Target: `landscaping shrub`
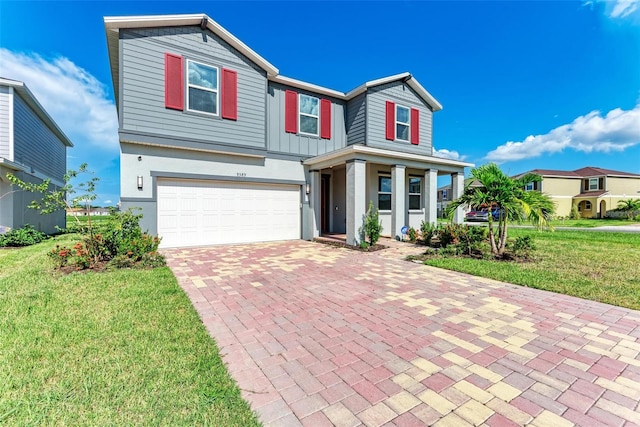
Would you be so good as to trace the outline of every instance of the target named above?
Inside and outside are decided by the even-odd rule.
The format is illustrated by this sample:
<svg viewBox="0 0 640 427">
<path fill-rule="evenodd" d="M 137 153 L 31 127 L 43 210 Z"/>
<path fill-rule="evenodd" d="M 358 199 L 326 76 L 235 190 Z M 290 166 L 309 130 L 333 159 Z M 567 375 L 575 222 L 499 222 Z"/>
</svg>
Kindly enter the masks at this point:
<svg viewBox="0 0 640 427">
<path fill-rule="evenodd" d="M 462 253 L 469 255 L 476 253 L 483 253 L 482 246 L 487 240 L 488 231 L 487 228 L 479 226 L 472 226 L 464 225 L 457 230 L 457 245 Z"/>
<path fill-rule="evenodd" d="M 364 219 L 363 229 L 361 229 L 361 234 L 363 234 L 363 241 L 365 240 L 364 237 L 368 237 L 369 242 L 368 242 L 370 246 L 374 246 L 379 239 L 382 231 L 382 225 L 379 219 L 379 213 L 378 209 L 374 209 L 373 203 L 374 202 L 370 201 L 369 207 Z"/>
<path fill-rule="evenodd" d="M 0 235 L 0 247 L 20 247 L 33 245 L 42 242 L 47 238 L 47 234 L 34 229 L 32 225 L 27 224 L 20 228 L 11 230 L 6 233 Z"/>
<path fill-rule="evenodd" d="M 573 204 L 570 212 L 569 219 L 574 220 L 580 219 L 581 218 L 580 213 L 578 210 L 578 206 L 575 204 Z"/>
<path fill-rule="evenodd" d="M 438 234 L 439 239 L 442 247 L 446 247 L 452 244 L 457 244 L 459 235 L 462 231 L 463 226 L 459 224 L 448 224 L 440 229 L 439 227 Z"/>
<path fill-rule="evenodd" d="M 526 236 L 520 236 L 516 238 L 512 245 L 511 249 L 514 256 L 520 258 L 530 258 L 532 254 L 536 249 L 533 239 L 528 235 Z"/>
<path fill-rule="evenodd" d="M 422 238 L 423 243 L 428 246 L 430 246 L 433 238 L 438 232 L 438 225 L 434 223 L 422 221 L 420 227 Z"/>
<path fill-rule="evenodd" d="M 142 216 L 129 211 L 112 214 L 102 229 L 105 233 L 96 233 L 92 227 L 88 227 L 83 239 L 71 248 L 57 246 L 48 254 L 58 268 L 69 265 L 77 269 L 95 268 L 105 264 L 115 268 L 122 268 L 138 266 L 145 268 L 156 267 L 165 265 L 165 258 L 157 252 L 160 242 L 160 238 L 152 236 L 142 231 L 138 223 Z"/>
<path fill-rule="evenodd" d="M 417 232 L 415 228 L 414 227 L 410 227 L 408 231 L 408 237 L 410 242 L 415 243 L 417 239 Z"/>
</svg>

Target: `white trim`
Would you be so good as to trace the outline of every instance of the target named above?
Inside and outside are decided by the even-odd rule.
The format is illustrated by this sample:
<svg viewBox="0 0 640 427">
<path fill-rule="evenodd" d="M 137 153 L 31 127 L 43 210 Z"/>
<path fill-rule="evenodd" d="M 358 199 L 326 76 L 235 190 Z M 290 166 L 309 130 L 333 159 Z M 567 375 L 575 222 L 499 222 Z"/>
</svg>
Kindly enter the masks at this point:
<svg viewBox="0 0 640 427">
<path fill-rule="evenodd" d="M 586 178 L 588 181 L 588 191 L 594 191 L 601 190 L 599 187 L 599 178 L 593 178 L 589 177 L 591 178 Z M 592 188 L 592 181 L 595 181 L 595 184 L 596 188 Z"/>
<path fill-rule="evenodd" d="M 220 114 L 220 104 L 221 100 L 220 91 L 220 67 L 215 66 L 187 58 L 185 74 L 185 91 L 187 110 L 189 112 L 193 112 L 218 117 Z M 216 89 L 213 89 L 189 83 L 189 63 L 194 63 L 208 68 L 212 68 L 216 70 Z M 189 88 L 191 87 L 209 92 L 214 92 L 216 95 L 216 112 L 214 113 L 190 108 Z"/>
<path fill-rule="evenodd" d="M 341 100 L 346 100 L 345 94 L 341 92 L 331 89 L 317 85 L 305 82 L 295 79 L 287 77 L 280 75 L 269 77 L 270 81 L 293 87 L 300 89 L 307 90 L 320 94 L 340 99 Z"/>
<path fill-rule="evenodd" d="M 8 160 L 14 161 L 15 152 L 14 143 L 14 95 L 15 97 L 14 91 L 14 87 L 9 86 L 9 105 L 8 116 L 9 124 L 8 122 L 9 142 L 9 156 Z"/>
<path fill-rule="evenodd" d="M 0 165 L 13 170 L 23 172 L 27 174 L 37 178 L 41 180 L 49 179 L 51 184 L 53 184 L 59 187 L 64 187 L 64 182 L 51 177 L 47 175 L 32 169 L 32 168 L 23 164 L 19 163 L 0 157 Z"/>
<path fill-rule="evenodd" d="M 474 163 L 471 163 L 431 156 L 421 155 L 377 148 L 356 144 L 347 147 L 314 157 L 305 160 L 302 164 L 312 166 L 313 165 L 351 155 L 363 154 L 364 155 L 373 155 L 396 159 L 409 160 L 434 164 L 446 165 L 460 167 L 473 167 Z"/>
<path fill-rule="evenodd" d="M 395 124 L 394 128 L 395 136 L 395 140 L 405 142 L 410 142 L 411 136 L 411 109 L 403 105 L 395 104 Z M 407 134 L 408 138 L 406 139 L 399 138 L 398 135 L 397 128 L 398 124 L 405 126 L 407 126 L 408 130 Z M 402 108 L 408 111 L 408 122 L 402 122 L 398 120 L 398 108 Z"/>
<path fill-rule="evenodd" d="M 200 25 L 203 19 L 207 19 L 207 28 L 217 35 L 241 53 L 246 56 L 266 72 L 268 76 L 274 76 L 279 74 L 279 70 L 205 14 L 185 14 L 181 15 L 152 15 L 124 16 L 104 17 L 105 30 L 117 31 L 122 28 L 139 28 L 162 27 L 194 25 Z"/>
<path fill-rule="evenodd" d="M 319 98 L 314 96 L 298 93 L 298 133 L 301 135 L 313 136 L 318 137 L 320 132 L 320 113 L 321 103 Z M 314 116 L 313 114 L 305 113 L 301 112 L 301 103 L 302 105 L 301 98 L 303 96 L 308 98 L 317 99 L 318 116 Z M 316 133 L 311 133 L 303 132 L 301 128 L 301 116 L 303 115 L 309 117 L 316 118 L 317 122 Z"/>
</svg>

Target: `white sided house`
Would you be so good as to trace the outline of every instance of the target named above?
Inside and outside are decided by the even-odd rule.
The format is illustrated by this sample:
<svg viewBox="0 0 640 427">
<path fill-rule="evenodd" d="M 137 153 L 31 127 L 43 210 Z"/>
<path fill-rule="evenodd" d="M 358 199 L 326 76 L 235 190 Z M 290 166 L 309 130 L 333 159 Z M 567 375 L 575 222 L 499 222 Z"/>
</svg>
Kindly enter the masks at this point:
<svg viewBox="0 0 640 427">
<path fill-rule="evenodd" d="M 162 247 L 172 247 L 296 239 L 311 239 L 324 233 L 347 234 L 347 243 L 356 244 L 361 240 L 359 231 L 370 201 L 380 210 L 384 236 L 399 236 L 404 225 L 419 227 L 421 221 L 436 222 L 437 212 L 437 177 L 451 175 L 454 195 L 462 193 L 464 168 L 471 164 L 432 156 L 432 114 L 443 107 L 408 72 L 369 82 L 347 93 L 284 77 L 280 71 L 204 14 L 189 15 L 108 17 L 104 18 L 118 115 L 121 152 L 121 208 L 140 207 L 144 216 L 141 226 L 162 237 Z"/>
<path fill-rule="evenodd" d="M 47 215 L 42 215 L 35 210 L 27 208 L 38 195 L 20 190 L 11 184 L 6 175 L 10 173 L 24 181 L 38 184 L 47 179 L 56 187 L 64 186 L 64 176 L 66 172 L 66 149 L 74 145 L 60 129 L 23 82 L 0 77 L 0 226 L 3 230 L 21 227 L 28 223 L 38 230 L 48 233 L 56 233 L 56 225 L 64 229 L 66 221 L 65 212 L 61 210 Z"/>
</svg>

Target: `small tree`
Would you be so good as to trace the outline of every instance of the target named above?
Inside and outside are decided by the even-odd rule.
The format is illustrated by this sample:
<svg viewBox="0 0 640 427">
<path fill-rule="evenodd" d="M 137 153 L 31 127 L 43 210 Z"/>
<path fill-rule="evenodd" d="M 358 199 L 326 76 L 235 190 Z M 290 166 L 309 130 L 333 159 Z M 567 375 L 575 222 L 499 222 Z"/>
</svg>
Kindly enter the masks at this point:
<svg viewBox="0 0 640 427">
<path fill-rule="evenodd" d="M 629 199 L 625 200 L 618 201 L 618 206 L 616 210 L 621 212 L 625 212 L 628 220 L 632 220 L 635 212 L 640 210 L 640 199 Z"/>
<path fill-rule="evenodd" d="M 447 208 L 447 215 L 452 219 L 458 207 L 467 205 L 474 209 L 486 207 L 490 210 L 488 217 L 489 240 L 491 247 L 491 253 L 495 255 L 502 255 L 506 248 L 508 225 L 508 221 L 520 221 L 526 218 L 539 228 L 545 226 L 550 226 L 550 221 L 555 209 L 554 203 L 547 194 L 536 191 L 525 191 L 526 183 L 540 182 L 541 176 L 528 173 L 519 178 L 508 177 L 494 162 L 477 167 L 471 170 L 471 182 L 478 182 L 482 185 L 476 186 L 468 185 L 464 190 L 462 196 L 451 202 Z M 498 209 L 497 229 L 494 229 L 494 220 L 491 209 Z"/>
<path fill-rule="evenodd" d="M 382 229 L 382 225 L 379 219 L 379 213 L 378 209 L 374 209 L 373 203 L 374 202 L 370 201 L 369 207 L 367 212 L 364 218 L 364 222 L 363 227 L 361 230 L 363 237 L 369 237 L 369 244 L 372 246 L 376 244 L 380 237 Z"/>
<path fill-rule="evenodd" d="M 71 181 L 80 174 L 90 174 L 87 168 L 87 163 L 82 163 L 77 171 L 69 170 L 64 176 L 64 186 L 58 187 L 52 185 L 50 179 L 46 179 L 39 184 L 25 182 L 14 175 L 9 173 L 7 177 L 10 182 L 21 190 L 33 193 L 38 193 L 42 195 L 41 200 L 33 200 L 28 207 L 36 210 L 44 215 L 49 214 L 62 209 L 82 207 L 83 203 L 88 208 L 91 202 L 97 198 L 95 191 L 96 182 L 100 181 L 98 177 L 93 177 L 74 188 Z M 91 223 L 89 214 L 87 226 L 91 233 Z M 80 227 L 81 221 L 76 217 L 74 217 Z"/>
<path fill-rule="evenodd" d="M 577 204 L 572 204 L 571 210 L 570 212 L 569 219 L 573 220 L 577 220 L 580 219 L 580 212 L 579 212 Z"/>
</svg>

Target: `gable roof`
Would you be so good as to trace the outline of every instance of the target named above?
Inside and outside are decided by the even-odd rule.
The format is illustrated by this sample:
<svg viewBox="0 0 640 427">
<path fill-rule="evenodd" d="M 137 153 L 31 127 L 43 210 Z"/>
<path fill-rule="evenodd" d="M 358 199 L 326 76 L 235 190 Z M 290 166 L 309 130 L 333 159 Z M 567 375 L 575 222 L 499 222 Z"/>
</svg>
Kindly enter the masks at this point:
<svg viewBox="0 0 640 427">
<path fill-rule="evenodd" d="M 528 173 L 539 175 L 545 177 L 555 177 L 578 178 L 583 178 L 599 176 L 635 177 L 640 178 L 640 175 L 631 173 L 613 170 L 594 167 L 585 167 L 572 171 L 556 170 L 536 169 L 516 175 L 515 177 L 520 177 Z"/>
<path fill-rule="evenodd" d="M 268 80 L 347 101 L 373 87 L 397 81 L 403 81 L 417 93 L 434 112 L 442 109 L 442 105 L 408 72 L 369 81 L 346 93 L 280 75 L 279 70 L 205 14 L 190 14 L 188 15 L 155 15 L 104 17 L 114 87 L 117 102 L 119 96 L 118 87 L 119 59 L 117 38 L 119 29 L 182 26 L 193 26 L 197 25 L 208 29 L 248 58 L 266 72 Z"/>
<path fill-rule="evenodd" d="M 0 86 L 10 87 L 20 96 L 42 121 L 61 141 L 66 147 L 73 147 L 73 144 L 42 106 L 33 94 L 28 88 L 24 82 L 19 81 L 6 78 L 0 77 Z"/>
</svg>

